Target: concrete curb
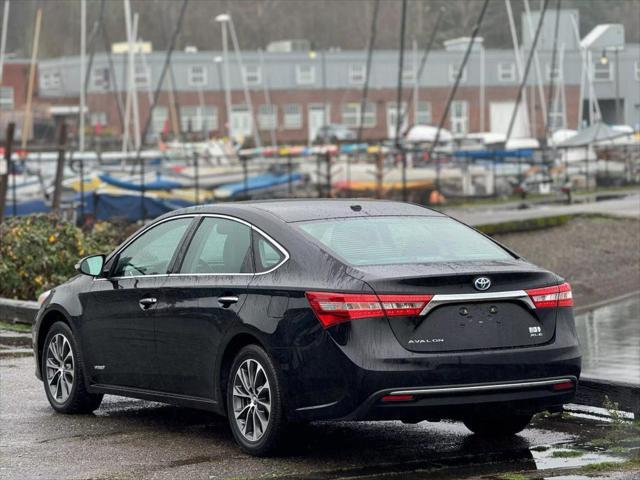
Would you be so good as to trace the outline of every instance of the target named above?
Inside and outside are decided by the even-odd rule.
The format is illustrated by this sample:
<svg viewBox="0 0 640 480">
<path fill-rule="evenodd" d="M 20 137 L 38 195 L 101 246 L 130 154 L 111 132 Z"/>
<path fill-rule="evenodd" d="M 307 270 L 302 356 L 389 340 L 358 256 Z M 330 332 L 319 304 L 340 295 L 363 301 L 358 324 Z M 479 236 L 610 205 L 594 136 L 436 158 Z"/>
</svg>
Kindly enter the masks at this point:
<svg viewBox="0 0 640 480">
<path fill-rule="evenodd" d="M 0 298 L 0 321 L 11 323 L 33 324 L 39 307 L 38 303 L 35 301 L 29 301 Z"/>
</svg>

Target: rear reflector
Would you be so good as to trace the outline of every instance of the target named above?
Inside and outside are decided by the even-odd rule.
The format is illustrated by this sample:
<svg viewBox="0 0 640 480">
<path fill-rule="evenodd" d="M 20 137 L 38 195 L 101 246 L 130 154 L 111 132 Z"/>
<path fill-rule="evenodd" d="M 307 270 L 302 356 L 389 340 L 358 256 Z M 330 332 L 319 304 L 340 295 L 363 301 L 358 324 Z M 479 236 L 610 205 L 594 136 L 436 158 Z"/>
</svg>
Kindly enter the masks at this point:
<svg viewBox="0 0 640 480">
<path fill-rule="evenodd" d="M 405 402 L 414 400 L 414 396 L 410 395 L 406 394 L 408 395 L 388 395 L 381 397 L 381 401 L 386 403 L 391 402 Z"/>
<path fill-rule="evenodd" d="M 560 285 L 526 290 L 526 292 L 533 302 L 536 308 L 573 307 L 573 299 L 570 284 L 566 282 Z"/>
<path fill-rule="evenodd" d="M 553 390 L 557 391 L 573 389 L 574 387 L 574 382 L 570 381 L 566 381 L 568 382 L 556 383 L 558 384 L 553 384 Z"/>
<path fill-rule="evenodd" d="M 306 296 L 316 316 L 325 328 L 341 323 L 362 318 L 381 317 L 385 315 L 390 316 L 411 316 L 418 315 L 431 299 L 433 295 L 382 295 L 322 292 L 306 292 Z"/>
</svg>

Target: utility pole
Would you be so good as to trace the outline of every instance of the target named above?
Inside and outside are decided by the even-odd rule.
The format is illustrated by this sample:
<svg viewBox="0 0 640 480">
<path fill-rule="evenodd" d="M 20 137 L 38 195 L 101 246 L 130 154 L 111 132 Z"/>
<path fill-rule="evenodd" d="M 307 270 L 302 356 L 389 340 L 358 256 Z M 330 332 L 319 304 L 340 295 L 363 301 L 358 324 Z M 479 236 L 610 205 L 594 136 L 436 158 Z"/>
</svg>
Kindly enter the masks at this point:
<svg viewBox="0 0 640 480">
<path fill-rule="evenodd" d="M 31 113 L 33 92 L 35 81 L 36 62 L 38 54 L 39 40 L 42 17 L 42 9 L 38 8 L 36 15 L 32 51 L 27 92 L 27 99 L 25 107 L 23 123 L 21 134 L 21 146 L 22 150 L 26 149 L 27 144 L 31 127 Z"/>
<path fill-rule="evenodd" d="M 66 123 L 62 122 L 59 127 L 58 140 L 58 154 L 54 184 L 54 189 L 52 203 L 52 211 L 58 216 L 60 212 L 60 205 L 62 190 L 62 184 L 64 172 L 65 152 L 65 147 L 67 134 Z M 83 177 L 79 181 L 84 182 Z M 80 200 L 83 202 L 84 198 Z"/>
<path fill-rule="evenodd" d="M 85 151 L 85 125 L 86 117 L 85 113 L 86 97 L 86 85 L 85 81 L 86 71 L 86 0 L 80 0 L 81 14 L 81 27 L 80 50 L 80 76 L 81 80 L 80 91 L 80 105 L 79 128 L 79 134 L 78 145 L 80 153 Z"/>
<path fill-rule="evenodd" d="M 10 122 L 7 126 L 5 143 L 4 162 L 5 167 L 0 169 L 0 224 L 3 220 L 8 190 L 8 181 L 11 170 L 11 163 L 12 151 L 15 128 L 15 122 Z"/>
</svg>

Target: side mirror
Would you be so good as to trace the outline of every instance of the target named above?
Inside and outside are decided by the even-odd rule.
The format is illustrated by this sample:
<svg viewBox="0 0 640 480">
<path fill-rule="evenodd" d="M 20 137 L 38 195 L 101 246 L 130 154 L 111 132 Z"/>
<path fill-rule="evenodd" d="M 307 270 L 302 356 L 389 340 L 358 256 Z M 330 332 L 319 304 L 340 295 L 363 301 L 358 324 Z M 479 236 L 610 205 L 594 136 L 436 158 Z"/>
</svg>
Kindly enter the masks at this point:
<svg viewBox="0 0 640 480">
<path fill-rule="evenodd" d="M 94 277 L 99 275 L 102 271 L 104 264 L 105 259 L 105 255 L 93 255 L 82 258 L 75 266 L 75 269 L 79 272 L 86 275 Z"/>
</svg>

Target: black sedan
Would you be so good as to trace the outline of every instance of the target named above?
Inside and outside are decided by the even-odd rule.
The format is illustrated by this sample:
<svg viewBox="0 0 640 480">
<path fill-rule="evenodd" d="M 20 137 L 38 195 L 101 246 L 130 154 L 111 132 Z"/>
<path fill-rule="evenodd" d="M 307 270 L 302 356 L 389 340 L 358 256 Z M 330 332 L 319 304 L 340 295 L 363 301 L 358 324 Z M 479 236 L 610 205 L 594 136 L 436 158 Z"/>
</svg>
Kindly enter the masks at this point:
<svg viewBox="0 0 640 480">
<path fill-rule="evenodd" d="M 43 380 L 48 401 L 55 410 L 69 414 L 97 410 L 105 393 L 212 410 L 228 417 L 236 442 L 246 451 L 261 456 L 275 448 L 288 423 L 328 419 L 430 421 L 446 418 L 461 420 L 477 435 L 512 435 L 524 429 L 536 411 L 559 411 L 575 394 L 581 361 L 574 323 L 570 285 L 557 275 L 532 265 L 495 241 L 447 216 L 419 206 L 393 202 L 358 200 L 296 200 L 258 202 L 192 207 L 167 214 L 141 229 L 111 254 L 86 257 L 76 266 L 81 274 L 42 295 L 33 335 L 38 377 Z"/>
</svg>

